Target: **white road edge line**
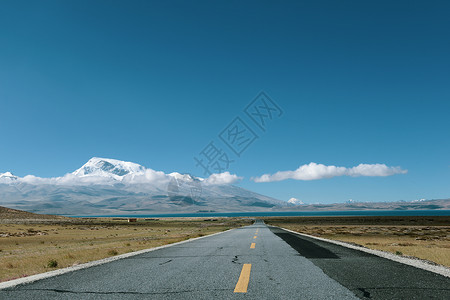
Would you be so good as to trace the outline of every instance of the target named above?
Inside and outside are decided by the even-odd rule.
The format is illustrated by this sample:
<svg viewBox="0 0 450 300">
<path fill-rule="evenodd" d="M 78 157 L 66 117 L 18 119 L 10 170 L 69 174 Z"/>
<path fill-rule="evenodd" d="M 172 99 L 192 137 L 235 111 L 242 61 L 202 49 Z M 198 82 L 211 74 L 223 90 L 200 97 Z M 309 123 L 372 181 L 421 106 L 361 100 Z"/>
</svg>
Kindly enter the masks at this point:
<svg viewBox="0 0 450 300">
<path fill-rule="evenodd" d="M 190 239 L 166 245 L 156 247 L 123 254 L 98 260 L 69 267 L 47 272 L 29 276 L 0 283 L 0 290 L 17 286 L 18 285 L 26 284 L 47 278 L 48 278 L 79 270 L 88 268 L 100 265 L 118 260 L 142 254 L 174 246 L 217 235 L 230 231 L 235 229 L 231 229 L 200 237 Z"/>
<path fill-rule="evenodd" d="M 289 232 L 299 235 L 315 239 L 334 244 L 352 249 L 357 250 L 378 256 L 384 258 L 397 262 L 408 265 L 428 271 L 450 278 L 450 269 L 444 266 L 431 264 L 419 259 L 413 259 L 393 254 L 388 252 L 366 248 L 339 241 L 322 238 L 306 234 L 293 231 L 282 227 L 278 227 Z"/>
</svg>

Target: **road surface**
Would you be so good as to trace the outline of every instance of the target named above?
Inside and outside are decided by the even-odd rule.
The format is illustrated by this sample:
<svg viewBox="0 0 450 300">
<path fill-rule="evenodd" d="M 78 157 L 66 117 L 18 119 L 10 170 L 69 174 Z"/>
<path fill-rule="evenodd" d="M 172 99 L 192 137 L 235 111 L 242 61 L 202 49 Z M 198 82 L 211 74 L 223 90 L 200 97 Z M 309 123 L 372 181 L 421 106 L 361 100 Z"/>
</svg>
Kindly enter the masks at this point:
<svg viewBox="0 0 450 300">
<path fill-rule="evenodd" d="M 0 299 L 178 299 L 376 299 L 450 299 L 450 278 L 365 253 L 317 240 L 299 236 L 275 227 L 267 226 L 258 220 L 254 225 L 232 230 L 224 233 L 173 246 L 101 265 L 68 273 L 8 289 L 0 290 Z"/>
</svg>

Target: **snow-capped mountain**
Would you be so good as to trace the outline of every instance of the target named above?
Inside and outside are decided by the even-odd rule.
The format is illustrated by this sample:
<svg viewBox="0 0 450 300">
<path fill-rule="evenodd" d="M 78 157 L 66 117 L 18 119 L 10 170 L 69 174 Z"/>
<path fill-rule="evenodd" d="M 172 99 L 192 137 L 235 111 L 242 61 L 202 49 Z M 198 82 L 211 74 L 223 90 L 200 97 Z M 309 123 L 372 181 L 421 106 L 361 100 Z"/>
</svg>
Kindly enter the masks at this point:
<svg viewBox="0 0 450 300">
<path fill-rule="evenodd" d="M 145 172 L 146 168 L 136 163 L 128 162 L 112 159 L 93 157 L 85 164 L 80 168 L 73 172 L 72 174 L 78 176 L 89 176 L 110 177 L 115 179 L 120 180 L 126 175 L 133 174 L 141 174 Z"/>
<path fill-rule="evenodd" d="M 18 177 L 14 175 L 10 172 L 6 172 L 4 173 L 0 173 L 0 183 L 11 183 L 17 181 Z"/>
<path fill-rule="evenodd" d="M 192 175 L 175 172 L 168 174 L 150 169 L 135 163 L 105 158 L 94 157 L 80 168 L 61 177 L 49 178 L 41 178 L 30 175 L 21 178 L 5 172 L 0 180 L 0 205 L 6 204 L 7 207 L 41 213 L 75 215 L 137 213 L 141 214 L 210 211 L 221 212 L 244 211 L 258 211 L 285 206 L 287 203 L 249 191 L 240 187 L 229 184 L 229 178 L 239 178 L 228 173 L 210 180 L 196 177 Z M 220 180 L 224 175 L 226 180 Z"/>
<path fill-rule="evenodd" d="M 301 205 L 305 204 L 302 200 L 295 198 L 290 198 L 288 201 L 289 204 L 294 205 Z"/>
</svg>

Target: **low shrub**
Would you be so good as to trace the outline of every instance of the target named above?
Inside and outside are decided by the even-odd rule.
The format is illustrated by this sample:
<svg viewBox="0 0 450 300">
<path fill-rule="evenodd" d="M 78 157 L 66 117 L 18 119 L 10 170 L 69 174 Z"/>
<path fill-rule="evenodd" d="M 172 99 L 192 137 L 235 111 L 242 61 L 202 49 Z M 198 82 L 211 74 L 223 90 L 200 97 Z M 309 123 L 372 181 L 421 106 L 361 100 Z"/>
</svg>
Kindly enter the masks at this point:
<svg viewBox="0 0 450 300">
<path fill-rule="evenodd" d="M 56 268 L 58 266 L 58 262 L 54 259 L 50 259 L 47 264 L 47 267 L 52 268 Z"/>
<path fill-rule="evenodd" d="M 109 255 L 114 256 L 118 254 L 118 251 L 116 249 L 112 249 L 107 252 L 108 254 Z"/>
</svg>

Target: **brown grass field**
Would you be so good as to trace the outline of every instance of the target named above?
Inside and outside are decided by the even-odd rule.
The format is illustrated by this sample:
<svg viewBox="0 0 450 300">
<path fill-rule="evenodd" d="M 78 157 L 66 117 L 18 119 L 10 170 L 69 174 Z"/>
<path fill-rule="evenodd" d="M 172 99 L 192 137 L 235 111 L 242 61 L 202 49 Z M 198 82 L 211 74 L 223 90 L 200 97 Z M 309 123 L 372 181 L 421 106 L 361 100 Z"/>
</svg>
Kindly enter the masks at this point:
<svg viewBox="0 0 450 300">
<path fill-rule="evenodd" d="M 0 281 L 4 281 L 53 270 L 100 259 L 111 256 L 164 245 L 229 229 L 252 224 L 251 220 L 239 218 L 194 218 L 151 220 L 140 219 L 135 223 L 129 223 L 125 220 L 99 219 L 89 219 L 45 218 L 41 219 L 12 220 L 0 219 Z"/>
<path fill-rule="evenodd" d="M 352 243 L 373 249 L 391 252 L 395 254 L 415 257 L 445 266 L 450 267 L 450 217 L 439 217 L 434 216 L 430 217 L 286 217 L 280 218 L 276 217 L 268 218 L 264 218 L 265 222 L 269 224 L 285 228 L 302 233 L 329 239 Z"/>
</svg>

